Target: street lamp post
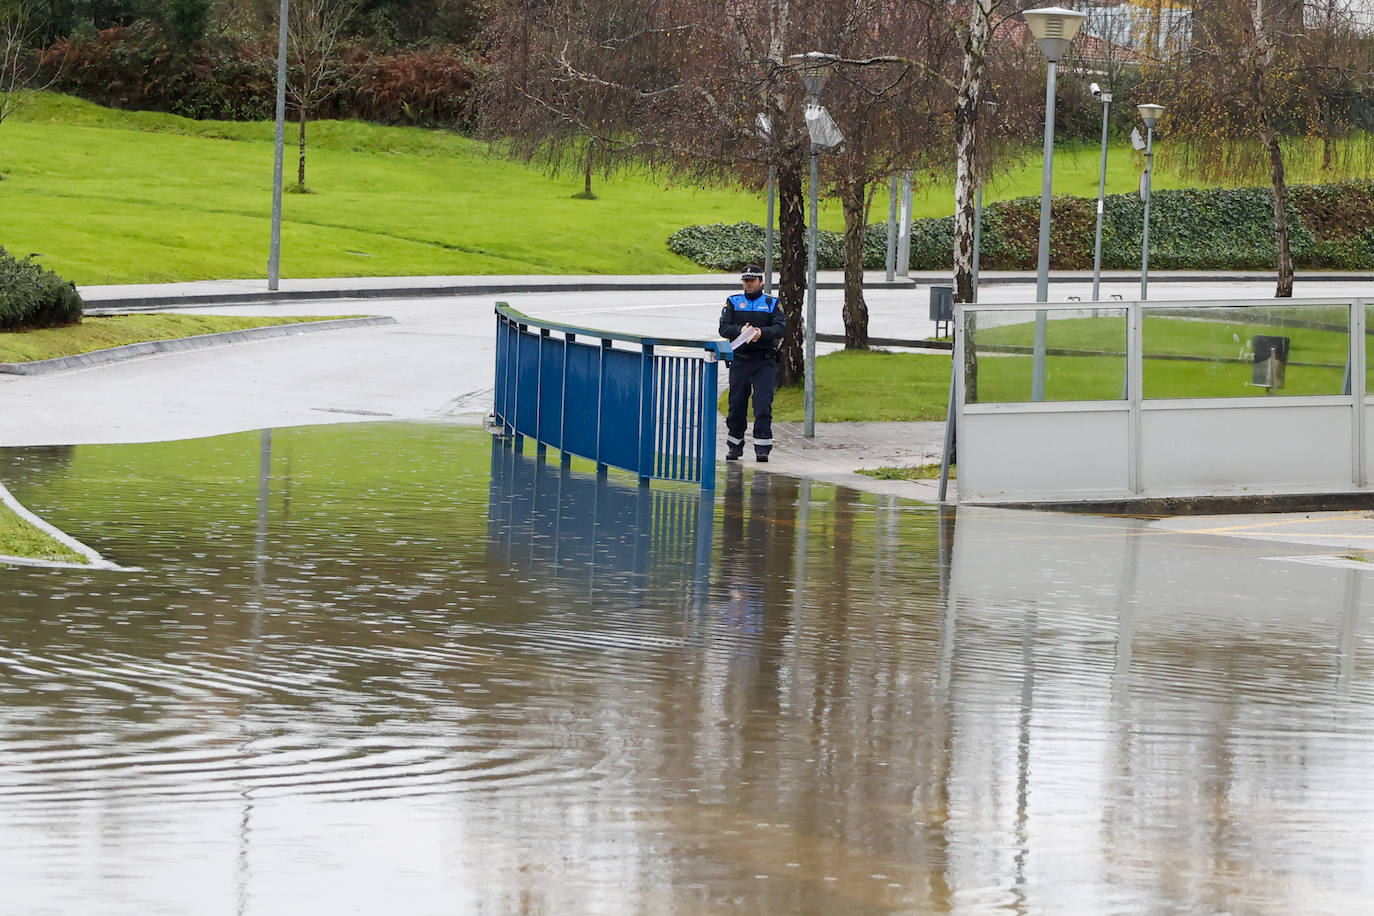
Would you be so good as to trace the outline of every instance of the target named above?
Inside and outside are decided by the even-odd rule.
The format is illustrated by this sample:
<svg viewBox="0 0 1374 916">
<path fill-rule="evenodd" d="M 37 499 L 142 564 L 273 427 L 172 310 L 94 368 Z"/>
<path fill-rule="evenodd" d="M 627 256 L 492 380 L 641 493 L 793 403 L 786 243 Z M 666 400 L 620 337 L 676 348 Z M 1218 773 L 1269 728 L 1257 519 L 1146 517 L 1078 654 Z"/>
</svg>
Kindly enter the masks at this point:
<svg viewBox="0 0 1374 916">
<path fill-rule="evenodd" d="M 268 290 L 274 291 L 278 290 L 279 280 L 283 179 L 285 98 L 288 31 L 288 0 L 280 0 L 275 115 L 274 174 L 268 270 Z"/>
<path fill-rule="evenodd" d="M 981 242 L 981 229 L 983 218 L 983 183 L 982 164 L 980 160 L 975 163 L 976 172 L 975 213 L 971 283 L 973 301 L 977 302 L 979 298 Z M 989 100 L 981 103 L 982 110 L 990 117 L 995 116 L 999 106 L 996 101 Z"/>
<path fill-rule="evenodd" d="M 1048 61 L 1046 89 L 1046 107 L 1044 135 L 1037 277 L 1037 303 L 1048 302 L 1049 243 L 1050 239 L 1053 148 L 1057 65 L 1086 17 L 1084 13 L 1057 7 L 1023 11 L 1023 16 L 1038 46 Z M 1044 309 L 1036 312 L 1033 357 L 1031 399 L 1038 402 L 1044 399 L 1047 316 Z"/>
<path fill-rule="evenodd" d="M 1097 213 L 1095 237 L 1093 284 L 1091 297 L 1093 301 L 1100 301 L 1100 279 L 1102 252 L 1102 234 L 1104 214 L 1105 181 L 1109 119 L 1109 109 L 1113 97 L 1111 92 L 1102 91 L 1097 83 L 1092 83 L 1090 87 L 1094 95 L 1101 101 L 1103 114 L 1102 118 L 1101 151 L 1099 178 L 1099 195 L 1097 203 Z"/>
<path fill-rule="evenodd" d="M 776 182 L 776 166 L 771 161 L 768 166 L 766 191 L 767 205 L 764 251 L 764 293 L 771 296 L 773 289 L 773 259 Z M 756 117 L 756 134 L 768 149 L 770 160 L 772 155 L 772 121 L 768 114 L 760 112 Z"/>
<path fill-rule="evenodd" d="M 809 136 L 810 184 L 809 190 L 808 263 L 806 310 L 804 326 L 804 437 L 813 438 L 815 434 L 815 355 L 817 308 L 816 276 L 817 272 L 819 155 L 822 150 L 838 146 L 842 139 L 832 120 L 819 103 L 819 96 L 832 72 L 837 56 L 814 51 L 791 55 L 790 59 L 799 66 L 808 95 L 808 102 L 805 114 Z"/>
<path fill-rule="evenodd" d="M 1136 106 L 1147 128 L 1145 153 L 1146 164 L 1142 179 L 1142 194 L 1144 206 L 1142 241 L 1141 279 L 1140 298 L 1145 301 L 1148 297 L 1148 271 L 1149 249 L 1150 209 L 1152 171 L 1152 144 L 1153 130 L 1165 108 L 1157 104 L 1146 103 Z"/>
<path fill-rule="evenodd" d="M 772 295 L 773 281 L 774 218 L 775 212 L 776 166 L 770 164 L 768 169 L 767 190 L 767 218 L 765 234 L 764 273 L 764 292 L 768 295 Z"/>
</svg>

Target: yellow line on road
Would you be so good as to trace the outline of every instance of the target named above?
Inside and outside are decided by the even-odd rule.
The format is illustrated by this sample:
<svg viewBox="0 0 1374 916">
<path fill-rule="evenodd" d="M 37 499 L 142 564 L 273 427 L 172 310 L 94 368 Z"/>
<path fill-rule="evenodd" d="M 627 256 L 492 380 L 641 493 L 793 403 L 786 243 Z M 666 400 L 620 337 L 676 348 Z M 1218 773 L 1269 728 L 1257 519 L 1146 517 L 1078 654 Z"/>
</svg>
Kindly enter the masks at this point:
<svg viewBox="0 0 1374 916">
<path fill-rule="evenodd" d="M 1310 518 L 1296 519 L 1286 519 L 1277 521 L 1263 522 L 1207 528 L 1185 529 L 1173 529 L 1173 530 L 1190 533 L 1208 533 L 1213 534 L 1240 531 L 1249 531 L 1258 529 L 1307 524 L 1314 522 L 1323 522 L 1367 518 L 1363 512 L 1353 512 L 1347 514 L 1328 516 L 1322 519 L 1316 520 Z M 1323 535 L 1334 537 L 1339 535 Z"/>
</svg>

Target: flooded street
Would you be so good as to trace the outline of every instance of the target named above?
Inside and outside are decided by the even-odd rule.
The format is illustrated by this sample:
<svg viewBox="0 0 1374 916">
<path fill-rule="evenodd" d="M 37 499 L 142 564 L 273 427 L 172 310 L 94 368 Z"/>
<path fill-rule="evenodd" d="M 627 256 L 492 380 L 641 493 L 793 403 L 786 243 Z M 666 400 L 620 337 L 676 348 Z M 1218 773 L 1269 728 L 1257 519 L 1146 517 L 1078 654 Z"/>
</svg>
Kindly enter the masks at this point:
<svg viewBox="0 0 1374 916">
<path fill-rule="evenodd" d="M 134 572 L 0 568 L 0 913 L 241 914 L 352 913 L 1345 913 L 1362 911 L 1374 888 L 1374 627 L 1374 564 L 1313 547 L 1178 531 L 1144 520 L 968 508 L 950 510 L 724 466 L 714 504 L 689 488 L 637 488 L 634 479 L 513 451 L 479 430 L 440 424 L 364 424 L 296 428 L 169 443 L 0 449 L 0 477 L 30 509 Z"/>
</svg>

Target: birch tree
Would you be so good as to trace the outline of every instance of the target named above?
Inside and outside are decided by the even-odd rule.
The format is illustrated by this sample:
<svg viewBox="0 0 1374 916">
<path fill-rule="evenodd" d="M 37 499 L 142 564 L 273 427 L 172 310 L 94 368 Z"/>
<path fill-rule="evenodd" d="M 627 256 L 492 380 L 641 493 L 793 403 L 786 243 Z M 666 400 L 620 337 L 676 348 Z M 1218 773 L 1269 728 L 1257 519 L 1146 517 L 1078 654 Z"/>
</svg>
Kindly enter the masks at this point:
<svg viewBox="0 0 1374 916">
<path fill-rule="evenodd" d="M 1011 16 L 1034 4 L 1024 0 L 973 0 L 946 7 L 950 30 L 955 34 L 962 53 L 956 78 L 950 80 L 954 93 L 953 107 L 955 162 L 954 213 L 954 296 L 956 302 L 973 302 L 973 257 L 977 190 L 991 170 L 999 152 L 1004 158 L 1014 155 L 1009 141 L 1026 138 L 1030 124 L 1023 115 L 1041 107 L 1036 93 L 1037 80 L 1027 78 L 1027 72 L 1037 72 L 1042 62 L 1033 57 L 1034 45 L 993 47 L 998 33 L 1005 34 Z M 998 122 L 1006 128 L 995 152 L 986 103 L 992 78 L 996 77 L 1003 112 Z M 1021 119 L 1007 115 L 1014 110 L 1023 113 Z"/>
</svg>

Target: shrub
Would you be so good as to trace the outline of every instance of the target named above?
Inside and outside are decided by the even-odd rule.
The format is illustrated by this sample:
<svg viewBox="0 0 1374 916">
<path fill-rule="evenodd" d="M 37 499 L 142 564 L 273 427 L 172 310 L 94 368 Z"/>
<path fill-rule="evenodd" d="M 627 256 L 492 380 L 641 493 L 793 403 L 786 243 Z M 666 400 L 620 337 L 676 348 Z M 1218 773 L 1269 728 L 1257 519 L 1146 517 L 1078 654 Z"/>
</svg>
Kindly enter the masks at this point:
<svg viewBox="0 0 1374 916">
<path fill-rule="evenodd" d="M 1266 188 L 1157 190 L 1152 196 L 1150 265 L 1160 269 L 1213 270 L 1274 269 L 1277 259 L 1274 236 L 1272 189 Z M 1295 267 L 1374 270 L 1374 181 L 1290 187 L 1288 217 Z M 1024 197 L 985 206 L 980 265 L 987 269 L 1034 270 L 1039 228 L 1039 198 Z M 763 229 L 750 223 L 688 227 L 670 236 L 669 248 L 711 269 L 728 270 L 762 259 Z M 1051 266 L 1056 270 L 1092 268 L 1096 200 L 1059 195 L 1052 202 Z M 1103 203 L 1103 267 L 1110 269 L 1139 268 L 1144 208 L 1137 194 L 1109 195 Z M 913 221 L 909 263 L 912 270 L 952 270 L 953 218 L 941 217 Z M 885 266 L 886 221 L 870 226 L 865 247 L 865 269 L 878 270 Z M 818 263 L 824 269 L 843 267 L 841 234 L 822 232 Z"/>
<path fill-rule="evenodd" d="M 483 75 L 482 69 L 464 52 L 454 46 L 440 46 L 388 54 L 370 53 L 355 49 L 346 58 L 347 66 L 356 75 L 334 103 L 333 117 L 352 117 L 382 123 L 402 123 L 432 126 L 470 127 L 474 117 L 474 90 Z"/>
<path fill-rule="evenodd" d="M 731 225 L 717 224 L 688 226 L 669 236 L 668 245 L 670 250 L 712 270 L 735 271 L 749 264 L 764 264 L 765 227 L 747 222 L 742 222 Z M 842 269 L 844 265 L 844 238 L 842 233 L 822 230 L 818 234 L 818 269 L 831 270 Z M 880 268 L 884 264 L 886 245 L 885 225 L 869 226 L 864 246 L 866 266 L 875 261 Z M 779 238 L 775 231 L 774 250 L 775 263 L 780 255 Z"/>
<path fill-rule="evenodd" d="M 16 258 L 0 246 L 0 330 L 33 329 L 68 324 L 80 320 L 84 305 L 73 284 L 36 263 L 33 254 L 21 259 Z"/>
<path fill-rule="evenodd" d="M 240 47 L 225 40 L 181 44 L 147 21 L 130 26 L 105 29 L 92 38 L 78 37 L 61 39 L 44 53 L 45 65 L 58 74 L 53 88 L 106 106 L 130 110 L 153 110 L 199 119 L 260 120 L 273 117 L 276 94 L 271 75 L 260 70 Z"/>
<path fill-rule="evenodd" d="M 221 37 L 187 43 L 177 40 L 152 23 L 140 22 L 130 26 L 105 29 L 92 38 L 61 39 L 44 53 L 45 66 L 58 76 L 53 88 L 108 106 L 129 110 L 153 110 L 199 119 L 264 120 L 275 116 L 275 42 L 269 47 Z M 357 118 L 374 122 L 456 127 L 469 126 L 473 117 L 474 89 L 486 71 L 462 49 L 443 45 L 389 54 L 376 53 L 356 45 L 340 50 L 340 90 L 310 113 L 312 118 Z M 179 0 L 193 13 L 197 0 Z"/>
</svg>

